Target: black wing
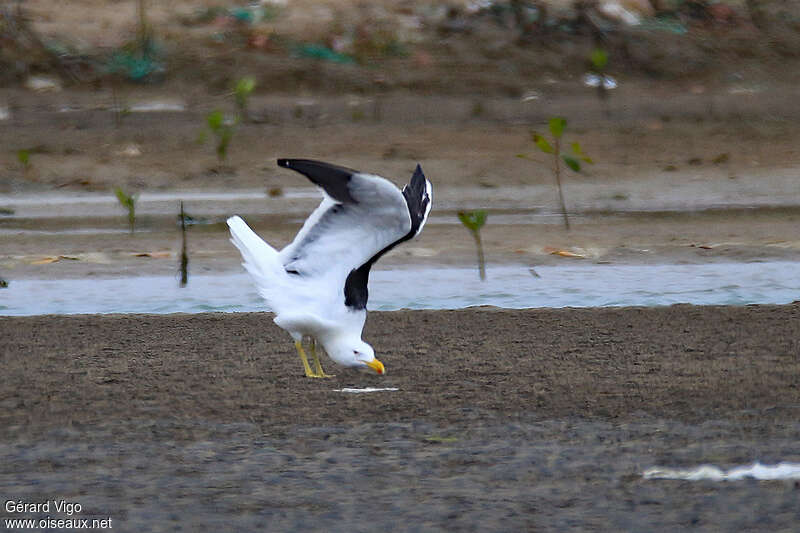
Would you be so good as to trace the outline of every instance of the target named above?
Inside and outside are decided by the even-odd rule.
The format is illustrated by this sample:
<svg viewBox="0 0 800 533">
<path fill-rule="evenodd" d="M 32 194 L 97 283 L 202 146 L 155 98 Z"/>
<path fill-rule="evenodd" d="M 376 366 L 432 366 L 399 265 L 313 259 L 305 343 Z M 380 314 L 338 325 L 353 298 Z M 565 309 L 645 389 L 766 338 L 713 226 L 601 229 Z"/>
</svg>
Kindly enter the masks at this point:
<svg viewBox="0 0 800 533">
<path fill-rule="evenodd" d="M 346 306 L 356 310 L 365 309 L 368 298 L 368 280 L 371 267 L 378 259 L 397 245 L 413 238 L 422 230 L 431 208 L 431 198 L 432 190 L 430 182 L 425 177 L 419 164 L 418 164 L 411 179 L 410 183 L 403 188 L 402 192 L 407 204 L 411 221 L 411 230 L 402 237 L 381 250 L 360 267 L 351 271 L 346 280 L 344 289 Z"/>
<path fill-rule="evenodd" d="M 393 246 L 412 238 L 420 232 L 426 220 L 431 207 L 431 189 L 430 184 L 422 172 L 421 166 L 417 164 L 410 183 L 403 188 L 402 192 L 408 205 L 412 223 L 411 231 L 402 239 L 393 244 Z"/>
<path fill-rule="evenodd" d="M 329 196 L 340 203 L 358 203 L 351 194 L 348 188 L 349 183 L 353 175 L 359 171 L 319 161 L 303 159 L 277 159 L 278 166 L 294 170 L 304 175 L 315 184 L 324 189 Z"/>
</svg>

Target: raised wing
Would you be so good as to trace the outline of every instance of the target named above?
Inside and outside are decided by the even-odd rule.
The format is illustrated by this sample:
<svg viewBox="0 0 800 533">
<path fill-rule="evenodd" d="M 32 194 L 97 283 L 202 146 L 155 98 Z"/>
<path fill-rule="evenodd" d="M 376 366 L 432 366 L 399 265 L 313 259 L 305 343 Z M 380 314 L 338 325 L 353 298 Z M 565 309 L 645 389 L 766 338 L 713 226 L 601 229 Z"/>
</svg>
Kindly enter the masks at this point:
<svg viewBox="0 0 800 533">
<path fill-rule="evenodd" d="M 280 257 L 287 272 L 307 277 L 334 275 L 342 284 L 350 272 L 360 267 L 393 243 L 407 235 L 412 228 L 411 216 L 403 193 L 396 187 L 384 178 L 321 162 L 307 160 L 279 159 L 279 165 L 302 173 L 325 191 L 326 197 L 306 222 L 294 241 L 280 252 Z"/>
<path fill-rule="evenodd" d="M 422 171 L 421 166 L 417 164 L 410 183 L 403 188 L 402 193 L 406 200 L 412 223 L 411 231 L 401 242 L 412 238 L 421 232 L 427 219 L 432 206 L 432 188 L 431 183 L 427 180 Z"/>
<path fill-rule="evenodd" d="M 359 172 L 352 169 L 318 161 L 302 159 L 277 159 L 278 166 L 291 169 L 304 175 L 311 181 L 325 190 L 326 194 L 334 200 L 341 203 L 358 203 L 351 194 L 349 188 L 351 177 Z"/>
<path fill-rule="evenodd" d="M 368 280 L 371 266 L 383 255 L 399 244 L 415 237 L 423 228 L 432 206 L 432 185 L 425 177 L 419 164 L 418 164 L 409 184 L 404 187 L 402 193 L 405 200 L 411 223 L 410 227 L 406 234 L 391 243 L 377 253 L 361 266 L 349 273 L 345 283 L 345 305 L 353 309 L 365 309 L 368 299 Z"/>
</svg>

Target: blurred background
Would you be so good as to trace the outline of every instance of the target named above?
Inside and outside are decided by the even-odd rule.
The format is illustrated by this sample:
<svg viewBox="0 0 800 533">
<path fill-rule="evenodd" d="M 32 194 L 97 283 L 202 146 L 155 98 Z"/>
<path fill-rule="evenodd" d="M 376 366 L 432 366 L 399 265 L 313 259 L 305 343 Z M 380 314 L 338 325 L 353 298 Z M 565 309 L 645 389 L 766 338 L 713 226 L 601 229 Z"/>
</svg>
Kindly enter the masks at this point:
<svg viewBox="0 0 800 533">
<path fill-rule="evenodd" d="M 515 306 L 576 305 L 572 299 L 505 301 L 492 298 L 543 278 L 537 267 L 579 267 L 576 280 L 611 272 L 609 280 L 642 279 L 631 291 L 665 292 L 646 268 L 700 264 L 723 265 L 704 274 L 712 285 L 737 293 L 709 300 L 679 294 L 655 303 L 753 303 L 769 291 L 773 304 L 797 299 L 796 261 L 800 258 L 797 82 L 800 75 L 800 4 L 783 0 L 411 1 L 72 1 L 67 8 L 44 0 L 0 2 L 0 276 L 6 286 L 0 296 L 0 313 L 70 312 L 59 305 L 21 307 L 38 281 L 127 279 L 130 284 L 102 291 L 136 293 L 136 278 L 150 275 L 179 287 L 181 256 L 188 257 L 189 289 L 195 276 L 241 273 L 238 255 L 227 240 L 224 218 L 238 212 L 275 247 L 288 243 L 320 197 L 300 176 L 276 168 L 276 157 L 316 158 L 383 175 L 402 186 L 419 162 L 435 187 L 434 211 L 423 235 L 381 260 L 380 267 L 452 269 L 453 291 L 478 277 L 478 250 L 487 266 L 487 281 L 501 284 L 469 302 L 429 304 L 434 307 L 490 303 Z M 739 294 L 742 264 L 771 263 L 768 279 Z M 256 296 L 250 307 L 208 302 L 188 310 L 257 309 Z M 636 300 L 597 297 L 585 305 L 636 304 Z M 493 265 L 518 269 L 504 285 L 506 270 L 492 276 Z M 171 310 L 175 307 L 110 307 L 114 310 Z M 617 266 L 644 268 L 629 275 L 607 269 Z M 679 268 L 655 278 L 687 279 Z M 382 308 L 410 305 L 386 300 Z M 470 229 L 468 216 L 482 223 Z"/>
</svg>

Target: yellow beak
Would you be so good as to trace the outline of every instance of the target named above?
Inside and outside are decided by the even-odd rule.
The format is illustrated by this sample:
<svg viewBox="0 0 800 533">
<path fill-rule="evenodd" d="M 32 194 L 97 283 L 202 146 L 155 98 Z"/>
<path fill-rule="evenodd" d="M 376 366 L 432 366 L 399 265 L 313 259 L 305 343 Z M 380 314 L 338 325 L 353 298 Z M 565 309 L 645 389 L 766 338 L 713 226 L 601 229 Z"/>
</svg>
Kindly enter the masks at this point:
<svg viewBox="0 0 800 533">
<path fill-rule="evenodd" d="M 374 360 L 364 363 L 368 366 L 374 370 L 378 374 L 382 375 L 385 373 L 385 369 L 383 364 L 378 360 L 376 359 L 372 359 Z"/>
</svg>

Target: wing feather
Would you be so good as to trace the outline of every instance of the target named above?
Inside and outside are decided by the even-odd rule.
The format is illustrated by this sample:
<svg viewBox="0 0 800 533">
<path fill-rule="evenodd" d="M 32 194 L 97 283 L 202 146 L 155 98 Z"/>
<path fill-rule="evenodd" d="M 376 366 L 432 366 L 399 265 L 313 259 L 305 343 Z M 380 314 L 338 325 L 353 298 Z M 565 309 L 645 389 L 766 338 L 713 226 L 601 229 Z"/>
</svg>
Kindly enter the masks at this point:
<svg viewBox="0 0 800 533">
<path fill-rule="evenodd" d="M 310 217 L 293 242 L 280 252 L 280 257 L 287 271 L 295 272 L 304 276 L 318 276 L 330 274 L 334 270 L 343 283 L 349 272 L 361 266 L 382 250 L 407 234 L 411 228 L 411 219 L 405 198 L 399 189 L 390 182 L 379 176 L 357 173 L 348 176 L 347 191 L 354 201 L 343 203 L 328 195 Z"/>
<path fill-rule="evenodd" d="M 348 185 L 351 177 L 359 171 L 340 166 L 318 161 L 303 159 L 278 159 L 277 164 L 282 167 L 294 170 L 304 175 L 311 181 L 324 190 L 328 196 L 341 203 L 354 203 L 358 201 L 351 195 Z"/>
<path fill-rule="evenodd" d="M 309 160 L 279 159 L 279 165 L 300 172 L 323 189 L 324 199 L 306 221 L 294 240 L 278 254 L 286 271 L 307 280 L 325 277 L 331 282 L 327 286 L 335 289 L 337 293 L 326 296 L 338 299 L 344 296 L 344 305 L 351 310 L 365 310 L 368 297 L 368 277 L 372 264 L 395 246 L 414 237 L 422 230 L 431 208 L 432 188 L 418 164 L 409 183 L 402 191 L 384 178 L 325 163 Z"/>
<path fill-rule="evenodd" d="M 369 273 L 372 265 L 395 246 L 413 238 L 420 233 L 426 221 L 432 205 L 432 186 L 423 173 L 420 165 L 418 164 L 409 184 L 403 187 L 402 194 L 405 200 L 411 223 L 409 230 L 405 234 L 382 249 L 357 269 L 350 272 L 346 280 L 344 290 L 346 307 L 353 309 L 366 309 L 368 298 L 368 285 Z"/>
</svg>

